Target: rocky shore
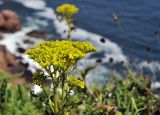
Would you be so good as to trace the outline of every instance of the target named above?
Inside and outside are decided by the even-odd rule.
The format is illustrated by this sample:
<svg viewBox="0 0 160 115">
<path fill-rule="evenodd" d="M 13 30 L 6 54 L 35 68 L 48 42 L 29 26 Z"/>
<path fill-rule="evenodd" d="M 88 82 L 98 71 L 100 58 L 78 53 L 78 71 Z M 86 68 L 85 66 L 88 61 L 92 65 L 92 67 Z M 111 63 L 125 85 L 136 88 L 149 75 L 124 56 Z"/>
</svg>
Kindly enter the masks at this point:
<svg viewBox="0 0 160 115">
<path fill-rule="evenodd" d="M 18 56 L 14 54 L 7 49 L 7 45 L 10 45 L 8 44 L 0 44 L 0 69 L 1 70 L 9 74 L 11 74 L 22 73 L 22 77 L 13 81 L 13 83 L 18 83 L 25 82 L 25 81 L 29 82 L 31 81 L 32 73 L 28 68 L 30 63 L 24 62 L 23 57 L 25 50 L 29 48 L 30 47 L 25 47 L 25 48 L 19 43 L 17 43 L 13 45 L 15 45 L 17 46 L 16 53 L 20 54 Z M 1 43 L 2 40 L 7 39 L 3 36 L 6 34 L 13 34 L 21 30 L 21 25 L 19 16 L 13 11 L 11 10 L 4 10 L 0 12 L 0 43 Z M 27 35 L 28 39 L 23 40 L 23 44 L 30 45 L 28 46 L 33 47 L 35 43 L 32 39 L 37 38 L 42 39 L 47 39 L 47 33 L 40 30 L 34 30 L 27 33 L 26 32 L 26 37 Z"/>
</svg>

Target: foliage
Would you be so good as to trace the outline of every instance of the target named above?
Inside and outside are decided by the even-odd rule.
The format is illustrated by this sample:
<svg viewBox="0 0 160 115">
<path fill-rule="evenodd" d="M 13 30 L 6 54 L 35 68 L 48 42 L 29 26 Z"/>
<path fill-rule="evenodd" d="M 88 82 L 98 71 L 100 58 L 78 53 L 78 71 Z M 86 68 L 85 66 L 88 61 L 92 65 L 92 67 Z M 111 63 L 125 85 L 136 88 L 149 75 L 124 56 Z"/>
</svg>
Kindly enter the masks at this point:
<svg viewBox="0 0 160 115">
<path fill-rule="evenodd" d="M 83 99 L 84 101 L 82 107 L 83 105 L 83 110 L 78 112 L 86 115 L 115 115 L 113 114 L 120 115 L 155 115 L 160 114 L 160 108 L 159 110 L 160 104 L 160 96 L 152 89 L 151 88 L 151 80 L 147 77 L 146 77 L 142 74 L 137 74 L 129 70 L 127 74 L 126 73 L 126 78 L 122 80 L 120 79 L 115 76 L 113 76 L 111 80 L 107 82 L 105 86 L 102 90 L 99 90 L 95 89 L 91 94 L 87 89 L 83 92 L 86 96 L 87 97 Z"/>
<path fill-rule="evenodd" d="M 5 78 L 10 78 L 6 76 L 8 75 L 3 72 L 0 72 L 0 79 L 1 77 L 0 82 L 0 114 L 3 115 L 28 115 L 28 112 L 30 115 L 34 115 L 37 114 L 41 115 L 41 113 L 43 109 L 41 111 L 37 109 L 37 108 L 33 103 L 28 94 L 28 90 L 29 91 L 25 86 L 21 86 L 19 85 L 17 86 L 12 84 L 7 81 L 9 80 Z M 11 77 L 13 77 L 13 76 L 9 76 Z"/>
<path fill-rule="evenodd" d="M 72 81 L 77 81 L 80 85 L 75 84 L 74 87 L 70 87 L 66 84 L 64 89 L 68 91 L 66 94 L 67 98 L 65 105 L 69 114 L 88 115 L 158 115 L 160 112 L 160 97 L 151 87 L 151 80 L 147 77 L 142 74 L 138 74 L 133 72 L 129 70 L 126 75 L 126 79 L 120 79 L 114 76 L 108 81 L 102 90 L 98 90 L 94 88 L 93 92 L 89 92 L 91 87 L 86 87 L 86 85 L 81 85 L 84 83 L 73 76 L 69 76 L 65 81 L 71 85 L 77 82 Z M 52 104 L 54 94 L 52 92 L 53 90 L 45 88 L 45 94 L 44 92 L 38 94 L 34 94 L 34 91 L 31 92 L 32 98 L 28 95 L 28 88 L 24 86 L 16 86 L 9 83 L 7 79 L 7 74 L 0 72 L 0 74 L 4 78 L 0 80 L 0 113 L 3 115 L 27 115 L 28 113 L 31 115 L 40 114 L 51 115 L 52 111 L 49 104 Z M 60 94 L 58 98 L 58 105 L 61 106 L 62 102 L 61 103 L 62 94 Z M 44 74 L 35 74 L 35 77 L 44 76 Z M 49 98 L 44 97 L 46 92 Z M 44 101 L 47 104 L 44 107 Z M 35 101 L 33 97 L 36 97 Z M 85 79 L 85 76 L 82 77 Z"/>
</svg>

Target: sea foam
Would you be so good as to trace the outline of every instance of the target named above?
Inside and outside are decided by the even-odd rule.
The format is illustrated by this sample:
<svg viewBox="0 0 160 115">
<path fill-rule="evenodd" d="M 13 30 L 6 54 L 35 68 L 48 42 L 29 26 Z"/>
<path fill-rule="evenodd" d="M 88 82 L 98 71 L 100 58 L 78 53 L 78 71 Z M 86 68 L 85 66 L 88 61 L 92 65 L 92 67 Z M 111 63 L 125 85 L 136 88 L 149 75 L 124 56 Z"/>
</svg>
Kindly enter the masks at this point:
<svg viewBox="0 0 160 115">
<path fill-rule="evenodd" d="M 46 3 L 42 0 L 15 0 L 15 1 L 20 3 L 26 7 L 31 8 L 37 10 L 41 10 L 45 8 L 46 7 Z"/>
</svg>

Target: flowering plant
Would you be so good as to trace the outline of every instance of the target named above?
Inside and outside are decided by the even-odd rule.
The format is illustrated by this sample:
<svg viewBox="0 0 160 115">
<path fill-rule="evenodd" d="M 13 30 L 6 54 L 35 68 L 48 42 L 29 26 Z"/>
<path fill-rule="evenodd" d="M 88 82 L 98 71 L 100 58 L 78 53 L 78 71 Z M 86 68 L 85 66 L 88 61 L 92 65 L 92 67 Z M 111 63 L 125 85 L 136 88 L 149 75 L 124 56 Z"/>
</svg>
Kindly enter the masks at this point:
<svg viewBox="0 0 160 115">
<path fill-rule="evenodd" d="M 52 111 L 57 114 L 66 114 L 66 109 L 69 102 L 68 101 L 69 96 L 70 98 L 70 93 L 71 89 L 76 88 L 84 88 L 84 82 L 73 76 L 71 76 L 67 77 L 71 68 L 76 64 L 78 60 L 84 58 L 86 55 L 88 53 L 96 50 L 94 46 L 87 42 L 78 42 L 80 41 L 74 42 L 70 41 L 66 41 L 62 40 L 64 41 L 48 41 L 42 42 L 36 45 L 36 47 L 25 52 L 30 56 L 28 57 L 32 59 L 36 62 L 47 72 L 47 76 L 43 73 L 36 73 L 33 78 L 34 82 L 35 83 L 41 87 L 46 96 L 47 100 L 49 100 L 47 103 Z M 52 79 L 53 89 L 53 93 L 51 93 L 47 92 L 46 88 L 45 81 L 48 77 Z M 58 95 L 58 89 L 61 89 L 61 95 Z M 53 95 L 53 99 L 48 98 L 51 95 Z M 61 99 L 59 98 L 57 97 L 61 97 Z"/>
<path fill-rule="evenodd" d="M 71 26 L 76 24 L 72 22 L 74 22 L 73 17 L 73 15 L 77 14 L 79 10 L 75 5 L 69 4 L 64 4 L 62 5 L 58 7 L 57 7 L 56 11 L 59 16 L 64 20 L 67 22 L 68 28 L 68 32 L 67 30 L 68 34 L 68 39 L 72 40 L 71 39 L 71 32 L 73 27 Z"/>
<path fill-rule="evenodd" d="M 38 72 L 33 76 L 33 80 L 35 84 L 39 85 L 42 89 L 45 96 L 46 102 L 46 104 L 54 114 L 62 115 L 66 115 L 68 113 L 67 110 L 70 106 L 73 106 L 80 102 L 79 101 L 75 101 L 75 96 L 73 95 L 72 97 L 71 92 L 74 89 L 81 89 L 85 88 L 85 84 L 84 81 L 80 80 L 72 75 L 70 75 L 70 72 L 72 68 L 76 65 L 77 61 L 85 57 L 87 53 L 95 51 L 97 49 L 90 43 L 86 42 L 74 41 L 69 40 L 55 41 L 47 41 L 39 43 L 35 46 L 35 48 L 27 50 L 26 53 L 30 56 L 28 57 L 32 59 L 36 62 L 44 69 L 47 74 L 44 74 L 44 72 Z M 78 8 L 76 6 L 69 4 L 65 4 L 61 6 L 60 6 L 56 9 L 57 13 L 61 15 L 63 19 L 65 19 L 67 23 L 69 29 L 68 32 L 68 36 L 70 36 L 71 30 L 71 26 L 72 16 L 78 12 Z M 45 81 L 49 78 L 52 80 L 53 88 L 47 88 Z M 59 90 L 62 92 L 58 93 L 58 91 Z M 53 90 L 53 92 L 49 91 Z"/>
</svg>

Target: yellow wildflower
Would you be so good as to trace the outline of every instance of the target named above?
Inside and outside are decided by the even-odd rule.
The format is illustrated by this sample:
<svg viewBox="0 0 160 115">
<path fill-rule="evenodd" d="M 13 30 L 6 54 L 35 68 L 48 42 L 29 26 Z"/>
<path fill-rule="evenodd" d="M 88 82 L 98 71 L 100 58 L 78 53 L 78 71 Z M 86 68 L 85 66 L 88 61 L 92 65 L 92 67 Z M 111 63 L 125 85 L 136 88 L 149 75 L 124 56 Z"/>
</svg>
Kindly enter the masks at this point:
<svg viewBox="0 0 160 115">
<path fill-rule="evenodd" d="M 70 67 L 75 65 L 78 60 L 84 58 L 86 55 L 88 53 L 96 50 L 94 46 L 87 42 L 74 42 L 68 41 L 62 40 L 64 41 L 48 41 L 42 42 L 36 45 L 36 47 L 32 49 L 26 51 L 26 55 L 27 54 L 30 56 L 28 57 L 34 60 L 34 61 L 38 63 L 45 69 L 50 68 L 51 65 L 53 65 L 54 69 L 66 69 Z"/>
<path fill-rule="evenodd" d="M 75 77 L 71 75 L 72 76 L 67 77 L 67 83 L 72 86 L 77 86 L 81 88 L 84 88 L 84 82 L 80 80 L 79 80 Z"/>
<path fill-rule="evenodd" d="M 69 17 L 77 13 L 78 13 L 79 9 L 74 5 L 70 4 L 64 4 L 62 5 L 58 7 L 57 6 L 56 12 L 62 15 L 68 16 Z"/>
</svg>

